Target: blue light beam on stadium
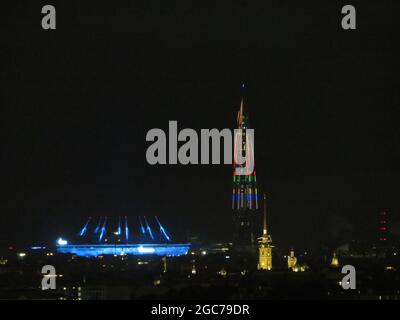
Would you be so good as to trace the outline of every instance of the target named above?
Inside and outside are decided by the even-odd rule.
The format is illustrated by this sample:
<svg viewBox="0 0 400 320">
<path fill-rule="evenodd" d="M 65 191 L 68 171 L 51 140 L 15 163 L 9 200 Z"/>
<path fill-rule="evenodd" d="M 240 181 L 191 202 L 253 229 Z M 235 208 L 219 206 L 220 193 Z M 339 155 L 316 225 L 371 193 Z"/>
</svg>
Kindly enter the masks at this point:
<svg viewBox="0 0 400 320">
<path fill-rule="evenodd" d="M 125 216 L 125 237 L 127 242 L 128 242 L 129 236 L 129 230 L 128 225 L 127 216 Z"/>
<path fill-rule="evenodd" d="M 105 217 L 104 220 L 103 225 L 101 229 L 101 232 L 99 237 L 99 241 L 101 242 L 104 235 L 106 231 L 106 227 L 107 217 Z"/>
<path fill-rule="evenodd" d="M 147 221 L 146 217 L 144 215 L 144 219 L 146 226 L 146 228 L 151 239 L 154 240 L 154 237 L 150 226 Z"/>
<path fill-rule="evenodd" d="M 118 220 L 118 226 L 117 230 L 115 234 L 117 235 L 121 235 L 121 218 L 119 215 Z"/>
<path fill-rule="evenodd" d="M 81 230 L 79 234 L 80 238 L 81 237 L 86 233 L 87 229 L 88 226 L 91 220 L 91 217 L 89 217 L 89 218 L 84 226 Z"/>
<path fill-rule="evenodd" d="M 100 216 L 98 223 L 95 229 L 94 230 L 94 234 L 97 234 L 99 232 L 101 223 L 102 221 L 102 217 Z"/>
<path fill-rule="evenodd" d="M 145 236 L 145 230 L 141 219 L 139 215 L 140 230 L 143 236 Z"/>
<path fill-rule="evenodd" d="M 155 216 L 155 220 L 156 220 L 159 226 L 160 230 L 160 231 L 163 235 L 167 241 L 170 241 L 170 237 L 168 233 L 165 229 L 161 224 L 157 216 Z"/>
</svg>

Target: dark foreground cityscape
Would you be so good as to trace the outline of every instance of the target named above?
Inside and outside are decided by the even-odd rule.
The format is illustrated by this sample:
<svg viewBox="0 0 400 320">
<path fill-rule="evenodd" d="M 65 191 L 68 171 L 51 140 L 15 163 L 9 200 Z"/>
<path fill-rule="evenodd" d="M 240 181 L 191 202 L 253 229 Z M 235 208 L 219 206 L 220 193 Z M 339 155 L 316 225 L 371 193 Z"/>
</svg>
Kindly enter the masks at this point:
<svg viewBox="0 0 400 320">
<path fill-rule="evenodd" d="M 398 246 L 393 243 L 386 245 L 360 244 L 353 241 L 336 253 L 337 261 L 333 259 L 332 251 L 325 249 L 308 252 L 295 252 L 297 263 L 293 266 L 290 261 L 290 252 L 286 252 L 279 248 L 274 248 L 272 256 L 273 266 L 270 271 L 257 269 L 258 257 L 256 253 L 237 252 L 232 244 L 216 244 L 196 243 L 195 238 L 187 255 L 176 257 L 160 257 L 152 255 L 131 256 L 127 255 L 103 255 L 87 258 L 69 254 L 58 254 L 56 248 L 25 250 L 17 248 L 2 249 L 0 268 L 1 299 L 58 299 L 62 300 L 133 299 L 301 299 L 351 299 L 398 300 L 400 296 L 400 289 Z M 341 285 L 341 266 L 346 264 L 353 265 L 357 270 L 356 290 L 344 290 Z M 42 290 L 41 284 L 43 276 L 40 269 L 45 265 L 56 265 L 56 290 Z"/>
</svg>

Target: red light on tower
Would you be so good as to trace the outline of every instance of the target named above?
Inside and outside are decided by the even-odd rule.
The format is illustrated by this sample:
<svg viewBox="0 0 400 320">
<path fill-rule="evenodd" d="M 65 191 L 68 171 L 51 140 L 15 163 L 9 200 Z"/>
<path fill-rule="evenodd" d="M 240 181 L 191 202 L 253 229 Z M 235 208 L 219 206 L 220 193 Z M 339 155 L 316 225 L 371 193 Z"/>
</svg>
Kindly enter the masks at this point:
<svg viewBox="0 0 400 320">
<path fill-rule="evenodd" d="M 388 232 L 387 221 L 388 211 L 386 210 L 382 210 L 379 214 L 379 219 L 378 234 L 378 238 L 379 242 L 384 242 L 388 241 L 389 237 L 388 236 Z"/>
</svg>

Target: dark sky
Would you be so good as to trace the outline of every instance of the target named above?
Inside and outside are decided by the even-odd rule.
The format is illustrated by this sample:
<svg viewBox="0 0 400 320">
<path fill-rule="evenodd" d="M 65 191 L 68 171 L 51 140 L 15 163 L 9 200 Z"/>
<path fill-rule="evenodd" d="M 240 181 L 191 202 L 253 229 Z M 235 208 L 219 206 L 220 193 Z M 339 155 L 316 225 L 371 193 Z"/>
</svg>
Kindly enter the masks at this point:
<svg viewBox="0 0 400 320">
<path fill-rule="evenodd" d="M 241 83 L 246 81 L 248 106 L 256 137 L 255 148 L 259 186 L 270 195 L 269 217 L 272 236 L 277 246 L 314 246 L 332 241 L 339 237 L 366 238 L 375 236 L 371 232 L 381 208 L 388 208 L 393 220 L 400 220 L 399 195 L 399 107 L 400 5 L 398 1 L 351 1 L 357 10 L 357 30 L 343 31 L 340 26 L 342 1 L 260 1 L 261 5 L 248 1 L 65 1 L 45 1 L 17 1 L 2 10 L 0 56 L 1 61 L 0 116 L 1 151 L 0 156 L 0 244 L 29 243 L 54 240 L 57 235 L 76 232 L 87 216 L 158 215 L 173 235 L 183 235 L 188 231 L 198 232 L 206 238 L 229 239 L 232 228 L 232 213 L 230 209 L 232 168 L 228 165 L 210 166 L 149 166 L 145 160 L 147 130 L 158 127 L 167 130 L 169 120 L 177 120 L 180 128 L 233 128 L 239 103 Z M 52 3 L 57 9 L 57 31 L 41 30 L 41 6 Z"/>
</svg>

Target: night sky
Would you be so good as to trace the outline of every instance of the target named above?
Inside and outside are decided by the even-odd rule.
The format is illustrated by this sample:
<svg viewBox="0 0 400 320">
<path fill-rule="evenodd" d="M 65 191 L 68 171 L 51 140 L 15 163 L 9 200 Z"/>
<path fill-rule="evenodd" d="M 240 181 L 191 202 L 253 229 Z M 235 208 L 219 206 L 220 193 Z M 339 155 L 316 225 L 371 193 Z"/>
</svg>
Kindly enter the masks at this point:
<svg viewBox="0 0 400 320">
<path fill-rule="evenodd" d="M 1 61 L 0 114 L 0 245 L 52 242 L 57 236 L 75 234 L 88 216 L 117 216 L 158 215 L 171 234 L 182 238 L 189 232 L 198 233 L 203 239 L 230 240 L 232 229 L 231 192 L 232 188 L 232 167 L 228 165 L 190 166 L 151 166 L 146 163 L 146 132 L 153 128 L 168 129 L 168 120 L 177 120 L 180 128 L 234 128 L 240 101 L 240 86 L 244 81 L 247 85 L 248 108 L 255 133 L 256 170 L 260 188 L 268 193 L 270 230 L 276 246 L 319 246 L 353 238 L 372 239 L 379 209 L 388 208 L 395 227 L 400 216 L 399 181 L 400 142 L 399 115 L 400 2 L 396 1 L 350 1 L 357 8 L 357 30 L 343 31 L 340 26 L 342 1 L 263 1 L 261 5 L 246 1 L 66 1 L 17 1 L 2 10 L 0 56 Z M 52 3 L 57 9 L 57 29 L 49 32 L 41 29 L 41 6 Z"/>
</svg>

